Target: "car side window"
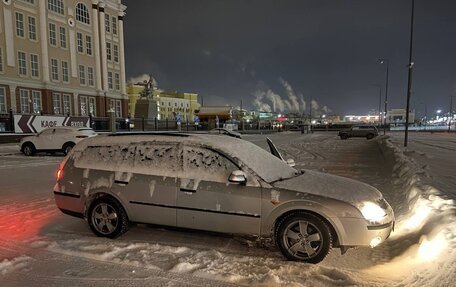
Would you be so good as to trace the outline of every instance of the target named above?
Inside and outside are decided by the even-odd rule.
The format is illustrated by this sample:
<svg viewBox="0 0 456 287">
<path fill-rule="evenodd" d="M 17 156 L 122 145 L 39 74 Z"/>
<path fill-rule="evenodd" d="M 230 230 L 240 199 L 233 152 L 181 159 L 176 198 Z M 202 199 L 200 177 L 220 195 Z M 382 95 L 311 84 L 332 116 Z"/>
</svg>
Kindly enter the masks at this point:
<svg viewBox="0 0 456 287">
<path fill-rule="evenodd" d="M 48 136 L 52 134 L 53 134 L 54 130 L 55 129 L 47 129 L 43 131 L 38 135 Z"/>
<path fill-rule="evenodd" d="M 108 146 L 88 146 L 84 151 L 75 154 L 75 166 L 79 168 L 96 169 L 110 171 L 127 172 L 169 177 L 177 177 L 181 170 L 181 165 L 179 159 L 179 146 L 174 143 L 140 142 L 141 143 L 123 144 L 115 144 Z"/>
<path fill-rule="evenodd" d="M 191 146 L 185 146 L 184 149 L 183 165 L 184 169 L 184 177 L 214 182 L 227 183 L 229 177 L 232 172 L 240 168 L 229 159 L 223 155 L 213 150 L 206 148 Z"/>
</svg>

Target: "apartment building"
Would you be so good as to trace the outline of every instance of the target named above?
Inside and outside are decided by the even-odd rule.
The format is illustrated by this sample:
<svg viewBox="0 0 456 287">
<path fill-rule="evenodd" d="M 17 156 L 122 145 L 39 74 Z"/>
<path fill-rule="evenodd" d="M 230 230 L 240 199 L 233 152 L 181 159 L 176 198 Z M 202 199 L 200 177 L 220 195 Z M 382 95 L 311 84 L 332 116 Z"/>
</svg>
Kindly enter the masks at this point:
<svg viewBox="0 0 456 287">
<path fill-rule="evenodd" d="M 91 114 L 97 117 L 106 116 L 108 110 L 112 108 L 118 117 L 126 117 L 128 113 L 128 97 L 126 91 L 123 23 L 126 7 L 118 0 L 0 0 L 0 113 L 6 113 L 11 109 L 16 114 L 34 114 L 87 116 Z"/>
</svg>

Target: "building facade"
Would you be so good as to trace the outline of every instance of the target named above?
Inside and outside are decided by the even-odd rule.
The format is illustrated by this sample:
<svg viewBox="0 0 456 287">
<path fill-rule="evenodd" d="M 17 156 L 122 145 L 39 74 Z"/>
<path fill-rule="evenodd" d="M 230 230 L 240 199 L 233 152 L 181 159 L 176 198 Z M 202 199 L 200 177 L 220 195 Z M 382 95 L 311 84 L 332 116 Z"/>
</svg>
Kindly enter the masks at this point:
<svg viewBox="0 0 456 287">
<path fill-rule="evenodd" d="M 168 92 L 158 89 L 154 89 L 152 92 L 152 100 L 156 102 L 157 109 L 156 114 L 158 120 L 175 120 L 177 115 L 180 115 L 182 122 L 193 122 L 195 114 L 195 111 L 199 109 L 200 105 L 198 102 L 198 94 L 191 93 Z M 141 92 L 144 90 L 144 86 L 138 85 L 130 85 L 127 89 L 129 97 L 129 114 L 133 119 L 135 116 L 135 107 L 137 101 L 140 97 Z"/>
<path fill-rule="evenodd" d="M 11 109 L 14 113 L 25 114 L 66 115 L 87 116 L 91 114 L 98 117 L 106 116 L 108 110 L 112 108 L 118 117 L 126 117 L 128 113 L 128 97 L 126 91 L 123 22 L 126 7 L 118 0 L 1 0 L 0 8 L 0 113 L 6 113 Z"/>
</svg>

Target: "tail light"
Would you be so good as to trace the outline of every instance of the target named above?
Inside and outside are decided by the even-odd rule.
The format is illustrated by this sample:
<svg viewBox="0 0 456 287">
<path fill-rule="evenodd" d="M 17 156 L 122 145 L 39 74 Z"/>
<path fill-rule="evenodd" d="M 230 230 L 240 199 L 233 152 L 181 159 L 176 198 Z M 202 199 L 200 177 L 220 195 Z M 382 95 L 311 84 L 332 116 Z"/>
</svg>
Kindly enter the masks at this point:
<svg viewBox="0 0 456 287">
<path fill-rule="evenodd" d="M 77 135 L 76 138 L 86 138 L 89 136 L 85 135 Z"/>
<path fill-rule="evenodd" d="M 61 180 L 62 176 L 63 178 L 63 173 L 62 169 L 59 169 L 56 173 L 56 175 L 57 181 Z"/>
</svg>

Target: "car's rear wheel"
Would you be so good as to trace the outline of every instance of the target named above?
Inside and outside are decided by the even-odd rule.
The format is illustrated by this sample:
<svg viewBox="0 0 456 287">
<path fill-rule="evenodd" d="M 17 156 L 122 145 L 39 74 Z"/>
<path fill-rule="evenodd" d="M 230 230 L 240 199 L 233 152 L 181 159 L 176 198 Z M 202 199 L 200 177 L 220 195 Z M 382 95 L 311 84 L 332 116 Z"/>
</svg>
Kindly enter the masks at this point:
<svg viewBox="0 0 456 287">
<path fill-rule="evenodd" d="M 32 156 L 36 153 L 36 149 L 34 145 L 31 143 L 25 143 L 22 148 L 22 151 L 25 156 Z"/>
<path fill-rule="evenodd" d="M 65 155 L 69 154 L 71 150 L 72 150 L 75 145 L 74 143 L 65 143 L 62 148 L 63 152 Z"/>
<path fill-rule="evenodd" d="M 324 259 L 330 251 L 332 247 L 332 237 L 330 229 L 326 223 L 317 216 L 304 212 L 297 212 L 286 216 L 278 222 L 275 234 L 276 243 L 284 256 L 290 260 L 307 262 L 308 263 L 318 263 Z"/>
<path fill-rule="evenodd" d="M 371 133 L 369 134 L 365 137 L 369 140 L 374 138 L 375 136 L 375 135 Z"/>
<path fill-rule="evenodd" d="M 348 139 L 348 135 L 346 134 L 341 134 L 340 137 L 343 141 L 344 140 Z"/>
<path fill-rule="evenodd" d="M 115 238 L 121 235 L 127 231 L 129 226 L 129 221 L 126 213 L 124 209 L 118 201 L 110 197 L 105 196 L 95 200 L 90 206 L 88 213 L 88 222 L 89 226 L 94 233 L 98 236 L 102 237 Z"/>
</svg>

